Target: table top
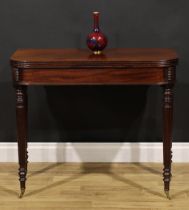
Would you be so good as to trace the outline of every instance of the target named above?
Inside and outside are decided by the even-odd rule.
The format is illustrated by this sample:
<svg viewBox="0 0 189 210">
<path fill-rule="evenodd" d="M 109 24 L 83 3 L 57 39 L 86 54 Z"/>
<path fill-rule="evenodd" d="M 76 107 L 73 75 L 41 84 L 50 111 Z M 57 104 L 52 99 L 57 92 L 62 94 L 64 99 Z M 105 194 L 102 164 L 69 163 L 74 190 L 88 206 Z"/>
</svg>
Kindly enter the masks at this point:
<svg viewBox="0 0 189 210">
<path fill-rule="evenodd" d="M 11 57 L 11 62 L 12 66 L 23 68 L 63 67 L 79 68 L 86 67 L 94 68 L 103 67 L 103 68 L 116 66 L 117 67 L 123 67 L 131 66 L 135 67 L 139 66 L 160 67 L 174 65 L 178 62 L 178 56 L 174 49 L 158 48 L 121 48 L 119 49 L 108 49 L 104 51 L 102 55 L 92 55 L 90 50 L 84 49 L 18 49 Z"/>
</svg>

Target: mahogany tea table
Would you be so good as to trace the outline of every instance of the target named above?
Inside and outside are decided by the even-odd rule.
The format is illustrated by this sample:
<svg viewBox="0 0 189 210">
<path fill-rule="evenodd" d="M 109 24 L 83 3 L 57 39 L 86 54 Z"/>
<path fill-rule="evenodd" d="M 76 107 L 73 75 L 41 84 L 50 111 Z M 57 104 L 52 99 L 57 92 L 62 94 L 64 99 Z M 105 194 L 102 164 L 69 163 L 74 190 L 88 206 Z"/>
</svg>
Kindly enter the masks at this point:
<svg viewBox="0 0 189 210">
<path fill-rule="evenodd" d="M 19 49 L 11 56 L 11 62 L 14 86 L 16 93 L 17 134 L 19 163 L 19 177 L 21 192 L 20 197 L 24 195 L 26 181 L 28 157 L 27 148 L 28 133 L 27 112 L 27 87 L 31 85 L 86 85 L 160 85 L 163 89 L 163 158 L 164 166 L 163 173 L 164 189 L 167 196 L 169 199 L 169 192 L 171 176 L 171 170 L 172 154 L 171 150 L 172 144 L 173 106 L 173 89 L 176 78 L 176 66 L 178 62 L 178 57 L 176 52 L 171 49 L 161 49 L 157 48 L 151 49 L 146 48 L 140 49 L 129 48 L 127 49 L 109 49 L 100 55 L 91 55 L 89 51 L 84 49 Z"/>
</svg>

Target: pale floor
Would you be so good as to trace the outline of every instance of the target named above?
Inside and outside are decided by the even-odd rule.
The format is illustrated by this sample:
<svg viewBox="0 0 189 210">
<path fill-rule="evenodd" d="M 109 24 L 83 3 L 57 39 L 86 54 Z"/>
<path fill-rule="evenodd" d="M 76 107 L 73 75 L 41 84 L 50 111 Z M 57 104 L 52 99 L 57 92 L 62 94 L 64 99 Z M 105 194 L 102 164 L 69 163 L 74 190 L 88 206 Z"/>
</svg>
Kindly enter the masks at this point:
<svg viewBox="0 0 189 210">
<path fill-rule="evenodd" d="M 178 210 L 189 210 L 189 164 L 173 164 L 173 175 L 171 185 L 171 195 L 172 199 L 168 200 L 165 196 L 163 191 L 162 172 L 162 164 L 102 164 L 98 163 L 78 164 L 68 164 L 30 163 L 29 168 L 26 193 L 22 199 L 18 199 L 19 187 L 17 173 L 17 164 L 8 164 L 0 163 L 0 210 L 57 210 L 61 209 L 66 210 L 121 210 L 125 209 L 129 210 L 167 210 L 171 209 Z"/>
</svg>

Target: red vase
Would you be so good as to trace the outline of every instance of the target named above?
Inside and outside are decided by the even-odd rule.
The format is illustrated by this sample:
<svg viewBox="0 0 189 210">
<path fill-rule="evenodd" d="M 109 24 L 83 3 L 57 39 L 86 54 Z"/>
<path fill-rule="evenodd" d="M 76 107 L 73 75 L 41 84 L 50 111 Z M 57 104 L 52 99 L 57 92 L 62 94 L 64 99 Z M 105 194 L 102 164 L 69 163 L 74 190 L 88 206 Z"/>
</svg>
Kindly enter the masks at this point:
<svg viewBox="0 0 189 210">
<path fill-rule="evenodd" d="M 105 35 L 100 31 L 99 24 L 99 14 L 101 13 L 97 12 L 93 12 L 94 24 L 93 32 L 88 35 L 87 38 L 87 44 L 90 50 L 91 49 L 95 55 L 97 54 L 101 54 L 102 50 L 106 47 L 107 43 L 107 39 Z"/>
</svg>

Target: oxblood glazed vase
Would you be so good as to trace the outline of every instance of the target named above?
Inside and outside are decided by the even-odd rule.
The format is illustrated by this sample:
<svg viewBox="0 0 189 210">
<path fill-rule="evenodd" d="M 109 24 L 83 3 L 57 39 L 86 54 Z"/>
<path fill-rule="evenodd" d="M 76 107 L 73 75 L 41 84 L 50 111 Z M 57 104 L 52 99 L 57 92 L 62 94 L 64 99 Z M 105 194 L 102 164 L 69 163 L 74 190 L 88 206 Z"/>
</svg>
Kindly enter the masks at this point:
<svg viewBox="0 0 189 210">
<path fill-rule="evenodd" d="M 94 24 L 93 32 L 88 35 L 87 38 L 87 44 L 90 50 L 91 49 L 95 55 L 97 55 L 101 54 L 102 50 L 107 46 L 107 39 L 105 35 L 100 31 L 99 24 L 99 14 L 101 13 L 97 12 L 93 12 Z"/>
</svg>

